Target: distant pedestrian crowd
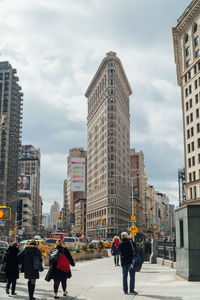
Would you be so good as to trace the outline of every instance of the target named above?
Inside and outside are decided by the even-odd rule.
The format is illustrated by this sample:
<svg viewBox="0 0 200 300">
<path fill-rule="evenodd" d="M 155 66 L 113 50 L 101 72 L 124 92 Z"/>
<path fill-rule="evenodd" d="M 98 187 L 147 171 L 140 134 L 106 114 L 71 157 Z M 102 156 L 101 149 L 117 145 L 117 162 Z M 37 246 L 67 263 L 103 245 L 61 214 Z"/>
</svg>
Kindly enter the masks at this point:
<svg viewBox="0 0 200 300">
<path fill-rule="evenodd" d="M 7 279 L 6 290 L 6 294 L 16 295 L 16 284 L 20 271 L 24 273 L 24 278 L 29 280 L 27 281 L 28 288 L 29 300 L 37 299 L 34 296 L 36 281 L 39 277 L 39 272 L 43 272 L 42 256 L 35 240 L 31 240 L 29 244 L 21 251 L 19 251 L 17 243 L 13 242 L 6 252 L 4 257 L 5 271 Z M 119 237 L 115 236 L 112 244 L 111 253 L 114 257 L 114 263 L 116 267 L 119 266 L 121 260 L 122 274 L 122 279 L 123 291 L 125 295 L 131 294 L 136 296 L 135 285 L 135 272 L 140 271 L 143 261 L 141 250 L 136 247 L 136 243 L 131 239 L 125 231 L 121 235 L 121 242 Z M 72 274 L 70 266 L 75 266 L 75 263 L 68 248 L 62 245 L 61 241 L 57 241 L 56 246 L 51 252 L 49 258 L 49 268 L 45 278 L 46 281 L 53 280 L 54 299 L 59 299 L 58 292 L 59 286 L 61 282 L 64 297 L 68 294 L 67 289 L 67 279 L 71 278 Z M 128 290 L 128 273 L 130 276 L 130 285 Z"/>
</svg>

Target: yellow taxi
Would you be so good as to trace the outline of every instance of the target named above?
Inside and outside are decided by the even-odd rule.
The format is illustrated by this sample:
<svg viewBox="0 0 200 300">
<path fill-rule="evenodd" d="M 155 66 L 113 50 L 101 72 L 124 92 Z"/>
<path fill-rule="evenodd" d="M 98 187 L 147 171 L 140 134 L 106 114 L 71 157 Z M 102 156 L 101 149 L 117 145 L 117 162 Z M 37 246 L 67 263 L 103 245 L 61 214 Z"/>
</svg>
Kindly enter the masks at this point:
<svg viewBox="0 0 200 300">
<path fill-rule="evenodd" d="M 112 246 L 113 241 L 109 240 L 105 241 L 104 242 L 104 247 L 107 248 L 111 248 Z"/>
<path fill-rule="evenodd" d="M 51 250 L 52 249 L 56 247 L 57 240 L 58 241 L 60 240 L 56 238 L 46 238 L 45 241 Z"/>
<path fill-rule="evenodd" d="M 46 257 L 50 252 L 51 249 L 50 248 L 46 242 L 47 241 L 41 240 L 35 240 L 36 242 L 36 244 L 40 250 L 42 255 Z M 27 243 L 28 245 L 31 240 L 28 240 Z"/>
</svg>

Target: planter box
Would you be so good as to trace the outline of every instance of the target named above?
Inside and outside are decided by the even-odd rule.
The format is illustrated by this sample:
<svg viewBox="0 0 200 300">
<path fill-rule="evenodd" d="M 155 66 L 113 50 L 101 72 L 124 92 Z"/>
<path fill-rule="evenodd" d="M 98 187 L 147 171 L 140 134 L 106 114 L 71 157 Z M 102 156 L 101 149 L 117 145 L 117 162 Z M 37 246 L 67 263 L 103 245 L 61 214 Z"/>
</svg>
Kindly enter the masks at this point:
<svg viewBox="0 0 200 300">
<path fill-rule="evenodd" d="M 100 251 L 97 250 L 93 252 L 85 252 L 81 253 L 71 254 L 75 262 L 76 261 L 85 260 L 89 260 L 97 258 L 108 257 L 108 252 L 105 248 L 104 250 Z M 49 266 L 49 256 L 45 257 L 43 257 L 43 260 L 44 266 Z"/>
</svg>

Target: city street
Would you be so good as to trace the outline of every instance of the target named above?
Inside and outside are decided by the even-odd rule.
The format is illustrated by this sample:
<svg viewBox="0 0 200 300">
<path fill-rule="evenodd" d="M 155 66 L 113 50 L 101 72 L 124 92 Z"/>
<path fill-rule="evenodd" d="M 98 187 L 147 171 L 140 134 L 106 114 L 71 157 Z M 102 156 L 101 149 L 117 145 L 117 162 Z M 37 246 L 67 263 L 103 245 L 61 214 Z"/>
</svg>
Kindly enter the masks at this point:
<svg viewBox="0 0 200 300">
<path fill-rule="evenodd" d="M 200 300 L 200 286 L 199 282 L 188 282 L 180 278 L 175 275 L 175 270 L 155 264 L 145 263 L 140 273 L 136 273 L 136 289 L 138 296 L 124 295 L 122 291 L 122 280 L 121 267 L 114 267 L 113 258 L 109 257 L 90 261 L 78 262 L 74 268 L 72 268 L 73 277 L 68 282 L 68 288 L 69 296 L 65 297 L 62 296 L 61 287 L 59 289 L 59 293 L 60 299 L 73 300 L 71 299 L 84 300 L 109 300 L 113 299 L 117 300 L 126 299 L 151 300 L 149 299 L 168 300 Z M 47 269 L 45 267 L 45 271 L 41 273 L 41 278 L 36 283 L 35 298 L 42 300 L 53 299 L 52 281 L 48 283 L 44 279 Z M 0 300 L 11 299 L 21 299 L 28 300 L 27 291 L 27 280 L 23 280 L 23 273 L 17 283 L 17 287 L 16 291 L 18 295 L 14 296 L 6 295 L 5 290 L 5 283 L 0 283 Z"/>
</svg>

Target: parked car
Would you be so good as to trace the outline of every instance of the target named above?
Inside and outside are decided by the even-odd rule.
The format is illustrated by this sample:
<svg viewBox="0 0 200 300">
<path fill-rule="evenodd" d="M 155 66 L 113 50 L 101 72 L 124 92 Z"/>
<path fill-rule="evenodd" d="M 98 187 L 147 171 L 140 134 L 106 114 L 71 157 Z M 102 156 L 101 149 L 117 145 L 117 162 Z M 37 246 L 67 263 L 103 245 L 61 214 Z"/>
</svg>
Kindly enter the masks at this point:
<svg viewBox="0 0 200 300">
<path fill-rule="evenodd" d="M 96 249 L 97 248 L 97 244 L 98 244 L 100 240 L 92 240 L 89 244 L 93 245 Z"/>
<path fill-rule="evenodd" d="M 67 248 L 72 249 L 80 248 L 81 242 L 80 243 L 79 238 L 75 237 L 64 237 L 64 240 L 63 238 L 62 242 Z"/>
<path fill-rule="evenodd" d="M 0 241 L 0 281 L 6 282 L 6 277 L 5 273 L 3 269 L 4 263 L 3 265 L 3 261 L 5 253 L 9 246 L 9 245 L 10 244 L 5 241 Z"/>
<path fill-rule="evenodd" d="M 60 239 L 54 238 L 46 238 L 45 241 L 50 248 L 51 249 L 52 249 L 56 247 L 56 242 Z"/>
<path fill-rule="evenodd" d="M 104 242 L 104 247 L 107 248 L 111 248 L 112 246 L 113 241 L 109 240 L 110 241 L 104 241 L 103 244 Z"/>
</svg>

